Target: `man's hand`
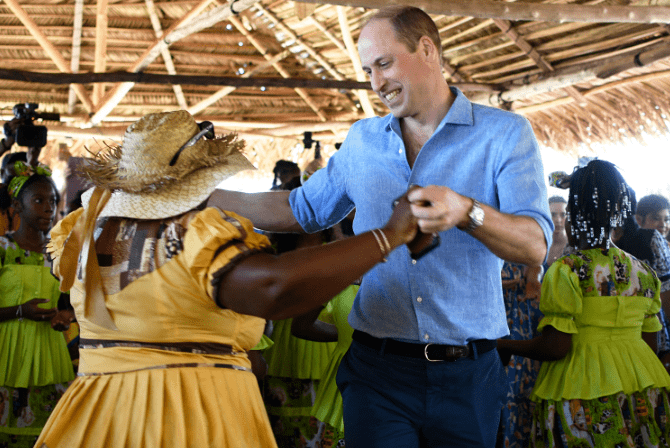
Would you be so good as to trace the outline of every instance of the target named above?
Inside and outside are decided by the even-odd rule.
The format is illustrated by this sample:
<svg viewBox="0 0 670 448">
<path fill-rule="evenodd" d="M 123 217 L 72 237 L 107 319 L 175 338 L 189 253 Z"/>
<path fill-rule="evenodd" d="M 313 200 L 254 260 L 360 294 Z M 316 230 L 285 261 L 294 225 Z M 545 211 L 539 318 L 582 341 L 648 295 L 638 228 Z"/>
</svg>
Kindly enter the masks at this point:
<svg viewBox="0 0 670 448">
<path fill-rule="evenodd" d="M 448 230 L 454 227 L 465 228 L 469 222 L 468 214 L 473 204 L 472 199 L 461 195 L 455 192 L 447 187 L 431 185 L 432 186 L 416 188 L 410 191 L 408 198 L 411 204 L 412 212 L 417 219 L 420 230 L 424 233 L 429 234 Z"/>
</svg>

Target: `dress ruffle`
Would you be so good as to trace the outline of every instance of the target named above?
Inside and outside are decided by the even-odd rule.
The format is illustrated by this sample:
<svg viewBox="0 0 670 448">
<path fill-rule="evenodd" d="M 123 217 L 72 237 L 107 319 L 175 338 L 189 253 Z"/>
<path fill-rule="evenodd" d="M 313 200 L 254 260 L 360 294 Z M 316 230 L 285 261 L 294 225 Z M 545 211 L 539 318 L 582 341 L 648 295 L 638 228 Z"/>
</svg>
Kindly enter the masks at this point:
<svg viewBox="0 0 670 448">
<path fill-rule="evenodd" d="M 274 328 L 271 338 L 274 344 L 263 353 L 268 365 L 268 375 L 278 377 L 301 379 L 320 379 L 327 366 L 336 346 L 336 342 L 314 342 L 295 337 L 291 333 L 292 318 L 274 322 Z"/>
<path fill-rule="evenodd" d="M 96 446 L 113 447 L 218 447 L 239 448 L 276 446 L 255 377 L 252 373 L 225 369 L 197 367 L 148 370 L 129 373 L 76 378 L 53 412 L 60 418 L 50 420 L 45 427 L 36 446 L 47 446 L 51 448 L 61 448 Z"/>
<path fill-rule="evenodd" d="M 592 399 L 621 392 L 629 394 L 653 387 L 670 388 L 670 378 L 665 369 L 652 350 L 641 338 L 625 340 L 605 340 L 601 342 L 585 341 L 573 335 L 573 346 L 569 354 L 561 360 L 543 363 L 531 396 L 534 401 L 545 399 L 557 401 L 568 399 Z M 631 331 L 639 334 L 639 329 L 632 329 Z"/>
</svg>

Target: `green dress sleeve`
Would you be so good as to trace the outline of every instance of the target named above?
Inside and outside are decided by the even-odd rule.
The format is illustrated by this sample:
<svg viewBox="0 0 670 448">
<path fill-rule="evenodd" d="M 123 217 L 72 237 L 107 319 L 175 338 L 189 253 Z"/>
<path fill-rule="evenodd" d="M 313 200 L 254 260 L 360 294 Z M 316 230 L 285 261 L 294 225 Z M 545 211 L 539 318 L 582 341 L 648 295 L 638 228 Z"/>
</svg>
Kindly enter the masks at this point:
<svg viewBox="0 0 670 448">
<path fill-rule="evenodd" d="M 583 299 L 578 276 L 573 272 L 569 263 L 574 260 L 567 257 L 554 263 L 548 270 L 542 283 L 540 303 L 540 309 L 544 315 L 537 329 L 541 331 L 545 326 L 549 325 L 564 333 L 578 333 L 574 318 L 581 316 Z"/>
<path fill-rule="evenodd" d="M 660 300 L 661 283 L 654 270 L 647 266 L 649 265 L 642 263 L 647 272 L 640 272 L 638 276 L 640 280 L 641 287 L 653 291 L 653 298 L 645 314 L 641 330 L 644 332 L 655 332 L 660 331 L 663 327 L 657 315 L 661 308 L 661 298 Z"/>
</svg>

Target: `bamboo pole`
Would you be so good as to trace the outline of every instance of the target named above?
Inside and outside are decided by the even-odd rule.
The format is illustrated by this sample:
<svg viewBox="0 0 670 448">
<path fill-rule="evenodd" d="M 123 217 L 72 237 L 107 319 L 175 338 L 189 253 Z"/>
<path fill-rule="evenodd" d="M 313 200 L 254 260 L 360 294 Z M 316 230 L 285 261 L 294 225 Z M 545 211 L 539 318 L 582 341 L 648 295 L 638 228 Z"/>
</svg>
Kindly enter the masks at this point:
<svg viewBox="0 0 670 448">
<path fill-rule="evenodd" d="M 162 49 L 179 40 L 189 35 L 204 29 L 233 14 L 229 4 L 215 8 L 207 13 L 199 15 L 213 0 L 203 0 L 168 29 L 162 38 L 156 40 L 130 68 L 131 72 L 140 72 L 158 57 Z M 118 85 L 107 93 L 90 121 L 90 125 L 95 125 L 102 121 L 133 87 L 134 83 L 128 82 Z M 236 0 L 236 7 L 238 12 L 251 6 L 256 0 Z M 196 22 L 195 26 L 189 22 Z"/>
<path fill-rule="evenodd" d="M 78 73 L 80 63 L 82 30 L 83 20 L 83 0 L 75 0 L 73 26 L 72 49 L 72 54 L 70 64 L 71 73 Z M 76 103 L 77 95 L 72 84 L 69 89 L 68 100 L 68 112 L 73 114 Z"/>
<path fill-rule="evenodd" d="M 320 22 L 312 15 L 309 18 L 312 23 L 329 39 L 342 51 L 346 52 L 347 50 L 343 42 L 341 41 Z"/>
<path fill-rule="evenodd" d="M 234 91 L 238 87 L 232 86 L 228 86 L 221 89 L 209 97 L 186 109 L 193 115 L 197 114 L 210 105 Z M 264 63 L 257 66 L 243 74 L 241 78 L 249 78 L 254 74 L 258 73 L 279 62 L 290 55 L 290 50 L 286 50 L 270 58 Z"/>
<path fill-rule="evenodd" d="M 628 23 L 670 23 L 670 7 L 662 6 L 631 6 L 560 4 L 517 2 L 506 2 L 487 0 L 395 0 L 391 3 L 418 7 L 431 14 L 439 14 L 451 16 L 500 19 L 516 21 L 557 22 L 574 22 L 607 23 L 615 22 Z M 378 9 L 389 4 L 388 0 L 328 0 L 328 4 L 335 5 Z M 298 0 L 307 3 L 321 3 L 323 0 Z"/>
<path fill-rule="evenodd" d="M 263 7 L 260 2 L 253 7 L 270 19 L 273 23 L 294 41 L 301 46 L 323 67 L 337 80 L 343 80 L 346 78 L 340 73 L 327 61 L 307 42 L 294 33 L 292 29 L 287 26 L 271 11 Z"/>
<path fill-rule="evenodd" d="M 546 77 L 530 85 L 490 94 L 479 94 L 471 96 L 472 101 L 498 106 L 506 102 L 511 102 L 525 98 L 529 96 L 571 86 L 575 84 L 597 78 L 605 79 L 628 69 L 639 67 L 670 57 L 670 43 L 664 43 L 656 47 L 632 54 L 627 54 L 614 59 L 607 64 L 590 64 L 569 72 L 556 70 L 552 76 Z"/>
<path fill-rule="evenodd" d="M 361 63 L 356 46 L 352 37 L 348 23 L 345 8 L 337 5 L 337 11 L 338 19 L 346 49 L 355 71 L 357 80 L 361 82 L 366 79 Z M 377 115 L 368 96 L 367 91 L 363 90 L 355 90 L 366 117 L 373 117 Z"/>
<path fill-rule="evenodd" d="M 162 38 L 163 32 L 155 7 L 153 0 L 145 0 L 146 8 L 149 15 L 156 38 Z M 168 74 L 173 75 L 177 74 L 169 48 L 165 48 L 160 51 Z M 173 90 L 178 103 L 181 109 L 187 109 L 187 103 L 180 84 L 173 85 Z"/>
<path fill-rule="evenodd" d="M 94 56 L 94 71 L 97 73 L 102 73 L 106 71 L 106 60 L 107 38 L 108 19 L 107 15 L 108 5 L 108 0 L 97 0 L 96 9 L 95 47 Z M 95 105 L 99 103 L 104 94 L 104 84 L 98 83 L 93 86 L 92 99 Z"/>
<path fill-rule="evenodd" d="M 635 83 L 646 82 L 660 78 L 670 77 L 670 70 L 664 70 L 662 71 L 636 76 L 601 85 L 581 92 L 582 95 L 586 97 L 608 90 Z M 533 113 L 539 111 L 569 104 L 575 101 L 575 99 L 569 96 L 547 102 L 514 109 L 516 113 L 527 114 Z"/>
<path fill-rule="evenodd" d="M 40 30 L 38 26 L 21 7 L 16 0 L 4 0 L 5 3 L 19 19 L 37 41 L 61 72 L 66 73 L 70 71 L 67 62 L 54 46 L 47 38 L 45 34 Z M 82 85 L 75 85 L 74 90 L 82 102 L 85 108 L 89 113 L 93 111 L 94 107 L 86 91 Z"/>
<path fill-rule="evenodd" d="M 243 25 L 236 17 L 229 17 L 228 19 L 252 44 L 267 60 L 273 58 L 268 53 L 268 51 L 263 44 L 254 37 Z M 300 87 L 294 87 L 296 92 L 314 112 L 318 116 L 320 120 L 324 122 L 328 121 L 325 115 L 314 102 L 310 97 L 308 93 Z M 271 64 L 279 73 L 284 78 L 290 78 L 290 74 L 282 66 L 277 63 Z"/>
<path fill-rule="evenodd" d="M 370 83 L 350 80 L 340 81 L 329 79 L 299 78 L 261 78 L 193 75 L 175 75 L 123 72 L 63 74 L 59 73 L 49 73 L 4 69 L 0 68 L 0 79 L 10 80 L 33 83 L 63 85 L 63 84 L 113 83 L 168 84 L 180 84 L 218 86 L 251 87 L 276 87 L 310 89 L 326 89 L 349 90 L 371 89 Z M 500 91 L 500 85 L 469 83 L 453 83 L 452 85 L 465 92 L 479 91 L 491 93 Z M 269 65 L 275 64 L 283 58 L 278 55 L 273 57 L 268 53 Z"/>
</svg>

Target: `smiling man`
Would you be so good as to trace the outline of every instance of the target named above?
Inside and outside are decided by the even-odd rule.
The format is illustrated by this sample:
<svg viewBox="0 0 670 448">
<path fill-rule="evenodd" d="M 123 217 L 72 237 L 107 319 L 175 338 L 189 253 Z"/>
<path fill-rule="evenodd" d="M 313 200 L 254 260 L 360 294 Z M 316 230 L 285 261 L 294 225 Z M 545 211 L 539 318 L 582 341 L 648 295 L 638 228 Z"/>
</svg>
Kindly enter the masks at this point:
<svg viewBox="0 0 670 448">
<path fill-rule="evenodd" d="M 496 348 L 496 339 L 508 334 L 500 275 L 503 259 L 529 265 L 539 265 L 544 261 L 553 230 L 547 199 L 543 170 L 535 137 L 527 120 L 512 113 L 471 103 L 458 89 L 448 87 L 442 72 L 442 52 L 437 28 L 431 17 L 416 7 L 394 7 L 380 9 L 361 30 L 358 43 L 362 65 L 370 77 L 373 89 L 392 114 L 361 120 L 353 125 L 340 149 L 303 186 L 289 193 L 214 193 L 210 204 L 242 213 L 264 230 L 313 232 L 333 226 L 356 208 L 353 230 L 356 234 L 381 226 L 392 213 L 392 203 L 413 185 L 423 186 L 410 192 L 413 211 L 424 233 L 439 233 L 441 244 L 418 260 L 405 249 L 396 251 L 364 276 L 349 318 L 355 339 L 339 368 L 337 380 L 344 402 L 345 436 L 347 447 L 493 447 L 507 382 Z"/>
</svg>

